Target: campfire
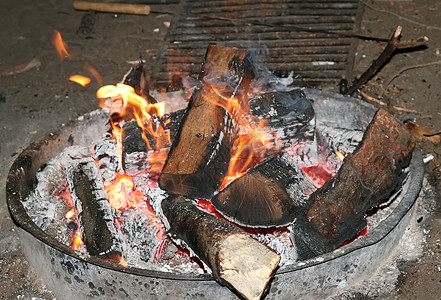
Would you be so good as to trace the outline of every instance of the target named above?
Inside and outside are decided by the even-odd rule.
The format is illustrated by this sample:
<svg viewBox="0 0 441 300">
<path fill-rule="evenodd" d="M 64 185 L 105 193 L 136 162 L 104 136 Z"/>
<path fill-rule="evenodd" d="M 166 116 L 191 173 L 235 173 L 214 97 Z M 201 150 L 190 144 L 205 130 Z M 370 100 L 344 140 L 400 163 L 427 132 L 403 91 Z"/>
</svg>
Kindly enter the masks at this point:
<svg viewBox="0 0 441 300">
<path fill-rule="evenodd" d="M 169 98 L 167 102 L 180 102 L 187 108 L 173 111 L 169 110 L 164 102 L 158 102 L 149 91 L 144 77 L 145 65 L 141 63 L 129 71 L 119 84 L 100 87 L 97 95 L 108 114 L 108 132 L 92 132 L 104 136 L 88 146 L 70 146 L 40 168 L 35 189 L 23 203 L 28 214 L 39 227 L 84 256 L 98 258 L 125 268 L 138 267 L 164 272 L 211 274 L 215 280 L 247 299 L 260 299 L 266 294 L 276 270 L 299 261 L 311 259 L 338 249 L 371 230 L 367 217 L 380 207 L 386 207 L 394 200 L 408 174 L 415 142 L 411 134 L 387 112 L 381 109 L 371 113 L 355 109 L 347 116 L 335 115 L 340 108 L 314 102 L 300 89 L 287 86 L 259 66 L 248 50 L 231 47 L 209 46 L 198 80 L 188 104 L 182 99 Z"/>
</svg>

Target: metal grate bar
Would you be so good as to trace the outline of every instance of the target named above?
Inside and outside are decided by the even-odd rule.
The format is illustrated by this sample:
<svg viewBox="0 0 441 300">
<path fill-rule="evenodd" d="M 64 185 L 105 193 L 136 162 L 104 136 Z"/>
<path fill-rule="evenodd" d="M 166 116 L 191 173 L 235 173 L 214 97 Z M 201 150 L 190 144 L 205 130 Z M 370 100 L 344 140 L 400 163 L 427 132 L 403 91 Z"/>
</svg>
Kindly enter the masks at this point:
<svg viewBox="0 0 441 300">
<path fill-rule="evenodd" d="M 279 75 L 286 75 L 293 71 L 299 84 L 313 86 L 335 82 L 348 75 L 352 68 L 351 61 L 354 39 L 350 37 L 356 31 L 358 19 L 358 0 L 282 0 L 278 1 L 266 0 L 257 1 L 253 0 L 228 1 L 224 0 L 182 0 L 180 4 L 181 12 L 176 15 L 168 34 L 169 47 L 162 55 L 163 63 L 158 69 L 156 81 L 166 83 L 175 74 L 197 76 L 207 47 L 211 43 L 233 46 L 245 47 L 251 50 L 259 60 L 269 69 Z"/>
</svg>

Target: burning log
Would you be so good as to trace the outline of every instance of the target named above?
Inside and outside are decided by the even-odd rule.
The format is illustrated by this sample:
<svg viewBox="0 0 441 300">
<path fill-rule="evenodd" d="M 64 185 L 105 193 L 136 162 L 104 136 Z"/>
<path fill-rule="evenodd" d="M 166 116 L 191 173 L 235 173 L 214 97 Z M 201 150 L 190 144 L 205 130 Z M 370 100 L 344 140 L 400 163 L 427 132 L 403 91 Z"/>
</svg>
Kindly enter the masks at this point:
<svg viewBox="0 0 441 300">
<path fill-rule="evenodd" d="M 67 177 L 76 212 L 78 213 L 78 225 L 85 245 L 87 250 L 90 255 L 109 259 L 115 259 L 119 260 L 123 251 L 121 239 L 119 237 L 113 223 L 112 210 L 108 201 L 101 179 L 98 167 L 94 160 L 90 158 L 87 158 L 74 165 L 69 165 L 66 169 Z"/>
<path fill-rule="evenodd" d="M 286 226 L 295 219 L 295 203 L 306 201 L 304 193 L 310 193 L 316 189 L 313 184 L 294 163 L 285 155 L 280 154 L 259 164 L 253 169 L 227 186 L 224 190 L 211 199 L 213 206 L 227 219 L 240 225 L 248 227 L 259 227 Z M 276 150 L 283 149 L 300 142 L 313 142 L 315 124 L 314 111 L 311 103 L 300 90 L 293 90 L 288 92 L 273 92 L 265 93 L 250 99 L 249 104 L 251 113 L 260 120 L 264 118 L 268 123 L 268 134 L 276 133 L 272 142 L 279 145 Z M 249 157 L 247 152 L 242 159 L 246 161 Z M 265 155 L 270 156 L 275 154 L 269 153 Z"/>
<path fill-rule="evenodd" d="M 154 163 L 162 165 L 165 159 L 161 161 L 156 155 L 157 160 L 153 161 L 148 161 L 149 151 L 163 152 L 167 152 L 170 145 L 169 140 L 173 140 L 175 137 L 184 112 L 183 110 L 165 115 L 161 118 L 154 117 L 144 123 L 142 128 L 138 125 L 137 121 L 132 121 L 124 123 L 121 133 L 122 145 L 122 165 L 125 173 L 132 176 L 138 174 L 146 169 L 151 168 L 151 164 Z M 156 133 L 155 137 L 152 133 Z"/>
<path fill-rule="evenodd" d="M 210 46 L 207 51 L 199 79 L 202 83 L 202 87 L 194 92 L 191 98 L 176 138 L 173 142 L 170 152 L 158 181 L 161 188 L 174 193 L 185 195 L 189 197 L 210 199 L 219 187 L 227 171 L 231 155 L 233 128 L 232 119 L 223 107 L 229 99 L 235 98 L 240 103 L 245 101 L 247 88 L 253 75 L 249 63 L 249 51 L 240 49 L 215 46 Z"/>
<path fill-rule="evenodd" d="M 280 260 L 280 256 L 268 247 L 255 240 L 233 225 L 223 220 L 205 213 L 196 207 L 191 200 L 187 200 L 182 196 L 172 196 L 162 201 L 162 211 L 169 224 L 168 232 L 172 239 L 184 242 L 211 270 L 214 278 L 222 285 L 227 284 L 241 295 L 247 299 L 260 299 L 267 288 L 270 280 Z"/>
<path fill-rule="evenodd" d="M 312 194 L 308 204 L 303 207 L 294 226 L 294 235 L 297 245 L 301 246 L 302 250 L 300 254 L 303 258 L 307 258 L 325 253 L 342 246 L 344 242 L 353 238 L 367 226 L 364 217 L 367 211 L 377 206 L 379 202 L 389 196 L 405 178 L 403 170 L 409 163 L 415 144 L 413 136 L 385 110 L 379 109 L 367 129 L 359 146 L 353 154 L 346 157 L 343 164 L 335 177 L 326 183 L 323 187 Z"/>
<path fill-rule="evenodd" d="M 306 201 L 309 194 L 316 189 L 312 181 L 285 155 L 279 155 L 263 162 L 258 165 L 243 176 L 235 180 L 222 191 L 210 200 L 212 204 L 220 214 L 229 220 L 240 225 L 248 227 L 276 227 L 285 226 L 289 224 L 295 219 L 297 211 L 295 207 L 300 205 Z"/>
</svg>

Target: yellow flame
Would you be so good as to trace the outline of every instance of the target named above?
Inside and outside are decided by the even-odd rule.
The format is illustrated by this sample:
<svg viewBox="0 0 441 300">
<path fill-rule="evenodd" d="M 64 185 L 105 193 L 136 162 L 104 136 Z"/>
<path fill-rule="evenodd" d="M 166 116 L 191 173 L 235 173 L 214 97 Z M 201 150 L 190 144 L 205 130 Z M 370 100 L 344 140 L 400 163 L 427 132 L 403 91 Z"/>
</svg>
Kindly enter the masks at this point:
<svg viewBox="0 0 441 300">
<path fill-rule="evenodd" d="M 345 158 L 345 157 L 340 151 L 336 150 L 335 153 L 340 159 L 342 162 Z"/>
<path fill-rule="evenodd" d="M 122 101 L 123 103 L 120 114 L 127 117 L 129 119 L 134 119 L 143 131 L 142 136 L 148 149 L 149 150 L 155 150 L 149 153 L 148 159 L 151 166 L 151 171 L 161 169 L 165 161 L 167 154 L 166 148 L 170 145 L 170 135 L 169 131 L 165 131 L 160 124 L 155 124 L 147 121 L 151 120 L 154 114 L 161 118 L 165 112 L 165 102 L 155 103 L 150 103 L 145 99 L 137 94 L 131 86 L 119 83 L 116 86 L 112 85 L 107 85 L 100 88 L 97 92 L 97 97 L 101 99 L 115 99 L 114 101 Z M 112 123 L 114 134 L 117 139 L 119 149 L 121 149 L 121 129 L 118 124 Z M 150 138 L 155 140 L 155 147 L 152 147 L 149 137 Z"/>
<path fill-rule="evenodd" d="M 75 211 L 72 209 L 70 210 L 65 214 L 65 218 L 69 219 L 73 217 L 75 215 Z"/>
</svg>

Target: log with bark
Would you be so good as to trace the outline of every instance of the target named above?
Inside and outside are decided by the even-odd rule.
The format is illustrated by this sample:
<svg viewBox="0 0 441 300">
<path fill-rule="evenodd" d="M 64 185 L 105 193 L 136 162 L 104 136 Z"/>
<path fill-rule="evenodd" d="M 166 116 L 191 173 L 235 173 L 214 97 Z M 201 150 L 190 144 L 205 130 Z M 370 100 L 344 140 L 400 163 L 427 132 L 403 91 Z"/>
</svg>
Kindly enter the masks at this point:
<svg viewBox="0 0 441 300">
<path fill-rule="evenodd" d="M 247 299 L 260 299 L 267 289 L 271 278 L 280 260 L 280 256 L 267 246 L 252 238 L 237 227 L 224 220 L 208 214 L 196 207 L 193 201 L 187 199 L 182 196 L 172 195 L 161 202 L 162 213 L 166 219 L 166 226 L 172 239 L 178 242 L 183 241 L 185 246 L 192 252 L 206 265 L 211 269 L 213 277 L 221 284 L 228 286 Z"/>
<path fill-rule="evenodd" d="M 66 172 L 70 190 L 75 209 L 78 214 L 78 224 L 82 237 L 84 243 L 89 254 L 93 256 L 110 259 L 118 261 L 123 252 L 123 248 L 121 239 L 118 235 L 113 220 L 113 216 L 112 209 L 108 201 L 101 178 L 98 166 L 92 158 L 85 158 L 77 163 L 66 166 Z"/>
<path fill-rule="evenodd" d="M 232 118 L 222 106 L 227 105 L 228 100 L 233 97 L 241 103 L 245 102 L 247 90 L 253 76 L 249 52 L 243 49 L 215 46 L 211 45 L 207 50 L 199 79 L 202 83 L 200 88 L 193 93 L 178 132 L 170 150 L 167 160 L 158 181 L 160 187 L 168 191 L 194 198 L 210 199 L 219 187 L 227 171 L 231 155 L 232 140 L 234 133 Z"/>
<path fill-rule="evenodd" d="M 333 250 L 343 245 L 345 241 L 349 241 L 366 227 L 365 213 L 376 206 L 380 201 L 390 196 L 402 182 L 405 176 L 404 168 L 409 164 L 416 141 L 407 129 L 385 110 L 379 109 L 364 134 L 362 141 L 354 153 L 346 157 L 343 164 L 334 178 L 326 183 L 322 188 L 313 193 L 307 204 L 301 210 L 294 225 L 294 234 L 296 245 L 300 246 L 300 257 L 305 258 L 310 258 Z"/>
</svg>

